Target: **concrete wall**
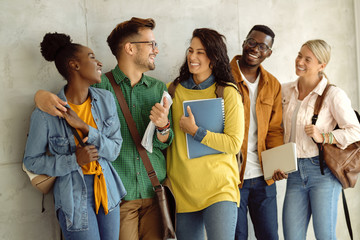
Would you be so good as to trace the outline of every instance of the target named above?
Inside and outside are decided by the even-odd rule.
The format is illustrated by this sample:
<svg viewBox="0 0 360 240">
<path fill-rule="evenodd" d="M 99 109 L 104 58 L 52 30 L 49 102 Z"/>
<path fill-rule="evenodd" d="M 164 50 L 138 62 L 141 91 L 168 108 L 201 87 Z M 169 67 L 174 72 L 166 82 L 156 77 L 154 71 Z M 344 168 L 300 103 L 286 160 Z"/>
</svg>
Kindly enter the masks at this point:
<svg viewBox="0 0 360 240">
<path fill-rule="evenodd" d="M 26 176 L 21 169 L 21 164 L 31 112 L 34 108 L 33 97 L 36 90 L 44 89 L 56 92 L 65 83 L 57 72 L 53 63 L 46 62 L 40 55 L 39 44 L 46 32 L 64 32 L 71 35 L 74 41 L 87 45 L 94 50 L 98 58 L 104 63 L 104 72 L 114 67 L 116 63 L 106 43 L 106 38 L 116 24 L 133 16 L 144 17 L 153 17 L 157 23 L 155 35 L 160 47 L 160 53 L 156 59 L 157 69 L 147 74 L 167 82 L 174 79 L 183 60 L 193 29 L 199 27 L 211 27 L 226 35 L 230 59 L 241 52 L 241 45 L 249 30 L 255 24 L 266 24 L 275 31 L 276 37 L 272 55 L 263 65 L 282 82 L 295 80 L 294 61 L 302 43 L 309 39 L 318 38 L 325 39 L 332 47 L 332 58 L 326 70 L 331 82 L 344 89 L 351 98 L 354 108 L 359 109 L 359 79 L 357 74 L 358 60 L 355 48 L 360 42 L 356 38 L 355 12 L 360 10 L 352 0 L 285 0 L 259 0 L 255 1 L 239 0 L 155 0 L 151 1 L 139 0 L 126 1 L 116 0 L 0 0 L 0 173 L 0 239 L 60 239 L 60 233 L 53 209 L 53 199 L 50 193 L 44 198 L 45 212 L 41 212 L 42 196 L 30 184 Z M 356 240 L 360 238 L 360 184 L 354 189 L 346 190 Z M 337 229 L 338 239 L 349 239 L 340 202 Z M 285 181 L 278 183 L 279 223 L 279 235 L 282 240 L 281 210 L 285 191 Z M 309 225 L 308 239 L 315 239 L 311 225 Z M 248 239 L 256 239 L 252 235 Z"/>
</svg>

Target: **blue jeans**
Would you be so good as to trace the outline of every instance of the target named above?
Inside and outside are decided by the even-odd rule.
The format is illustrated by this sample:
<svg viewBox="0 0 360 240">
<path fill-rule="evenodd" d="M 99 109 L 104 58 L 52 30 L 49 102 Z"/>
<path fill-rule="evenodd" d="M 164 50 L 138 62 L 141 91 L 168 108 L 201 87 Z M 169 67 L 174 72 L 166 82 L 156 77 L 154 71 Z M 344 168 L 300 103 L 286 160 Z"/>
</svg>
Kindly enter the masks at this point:
<svg viewBox="0 0 360 240">
<path fill-rule="evenodd" d="M 236 224 L 237 214 L 237 206 L 235 202 L 223 201 L 211 205 L 203 210 L 195 212 L 183 213 L 177 213 L 176 216 L 177 220 L 176 225 L 176 234 L 177 240 L 200 240 L 205 239 L 204 231 L 206 228 L 207 240 L 233 240 L 234 238 Z"/>
<path fill-rule="evenodd" d="M 87 225 L 89 226 L 87 230 L 79 231 L 68 231 L 66 227 L 66 221 L 64 213 L 60 208 L 58 211 L 58 219 L 65 239 L 70 240 L 100 240 L 119 240 L 120 216 L 120 210 L 119 205 L 106 215 L 105 215 L 102 204 L 97 215 L 95 211 L 94 190 L 94 175 L 84 175 L 87 191 L 87 215 L 89 224 Z"/>
<path fill-rule="evenodd" d="M 313 220 L 313 225 L 316 239 L 327 240 L 336 239 L 336 230 L 337 212 L 338 198 L 342 187 L 340 183 L 325 165 L 324 171 L 325 175 L 321 175 L 318 156 L 311 158 L 298 158 L 298 171 L 289 174 L 287 184 L 283 210 L 283 220 L 284 238 L 290 240 L 305 240 L 308 226 L 311 215 Z"/>
<path fill-rule="evenodd" d="M 275 184 L 268 186 L 263 177 L 263 176 L 255 178 L 244 180 L 244 184 L 240 190 L 240 198 L 241 196 L 240 206 L 238 209 L 238 216 L 235 240 L 248 240 L 248 231 L 247 212 L 249 209 L 250 216 L 254 227 L 255 235 L 258 240 L 278 240 L 278 230 L 277 207 L 276 197 L 277 193 Z"/>
</svg>

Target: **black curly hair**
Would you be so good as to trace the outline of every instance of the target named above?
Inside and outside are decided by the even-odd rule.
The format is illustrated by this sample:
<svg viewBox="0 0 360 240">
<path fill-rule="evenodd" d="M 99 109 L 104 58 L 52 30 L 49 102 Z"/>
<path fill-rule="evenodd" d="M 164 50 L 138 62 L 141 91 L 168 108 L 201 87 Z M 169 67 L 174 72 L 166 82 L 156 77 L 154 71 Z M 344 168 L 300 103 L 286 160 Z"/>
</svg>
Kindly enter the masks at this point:
<svg viewBox="0 0 360 240">
<path fill-rule="evenodd" d="M 249 32 L 247 36 L 248 37 L 252 31 L 259 31 L 271 37 L 272 39 L 272 40 L 271 44 L 273 45 L 275 37 L 275 34 L 268 26 L 264 25 L 254 25 L 250 31 Z"/>
<path fill-rule="evenodd" d="M 77 59 L 76 53 L 80 51 L 80 47 L 83 46 L 79 44 L 73 43 L 70 37 L 71 36 L 61 33 L 54 32 L 56 33 L 46 33 L 41 43 L 40 42 L 41 52 L 42 56 L 48 61 L 55 61 L 55 64 L 60 74 L 67 80 L 69 76 L 69 66 L 68 62 L 73 59 Z"/>
<path fill-rule="evenodd" d="M 192 39 L 198 37 L 204 47 L 207 55 L 210 60 L 210 66 L 212 66 L 212 73 L 215 78 L 215 82 L 220 85 L 225 86 L 229 83 L 235 83 L 234 79 L 232 75 L 230 66 L 229 62 L 229 58 L 227 54 L 227 48 L 225 42 L 226 39 L 225 36 L 212 29 L 206 28 L 200 28 L 193 31 Z M 174 80 L 174 84 L 176 85 L 183 81 L 188 80 L 191 74 L 188 67 L 188 62 L 186 57 L 184 62 L 180 69 L 180 73 L 178 77 Z"/>
</svg>

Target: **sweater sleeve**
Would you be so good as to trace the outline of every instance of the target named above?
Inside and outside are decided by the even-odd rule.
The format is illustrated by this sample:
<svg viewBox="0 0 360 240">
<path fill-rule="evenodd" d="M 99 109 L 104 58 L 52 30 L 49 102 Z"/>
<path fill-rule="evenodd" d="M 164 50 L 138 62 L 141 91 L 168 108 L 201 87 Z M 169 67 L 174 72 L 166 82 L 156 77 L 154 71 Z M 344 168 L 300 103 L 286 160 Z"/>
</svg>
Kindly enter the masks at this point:
<svg viewBox="0 0 360 240">
<path fill-rule="evenodd" d="M 224 126 L 224 133 L 216 133 L 208 131 L 206 135 L 201 142 L 201 143 L 219 151 L 229 154 L 237 154 L 240 150 L 243 141 L 244 135 L 244 110 L 240 95 L 236 89 L 232 87 L 226 87 L 224 90 L 225 123 Z"/>
</svg>

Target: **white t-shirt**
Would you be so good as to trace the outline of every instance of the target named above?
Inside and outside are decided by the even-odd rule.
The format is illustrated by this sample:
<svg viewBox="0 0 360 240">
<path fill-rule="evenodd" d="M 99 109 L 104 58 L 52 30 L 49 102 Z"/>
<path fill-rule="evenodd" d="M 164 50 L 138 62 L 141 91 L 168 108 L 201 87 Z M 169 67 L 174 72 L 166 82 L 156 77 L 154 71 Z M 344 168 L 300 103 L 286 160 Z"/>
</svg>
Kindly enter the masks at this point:
<svg viewBox="0 0 360 240">
<path fill-rule="evenodd" d="M 250 179 L 258 177 L 263 175 L 258 156 L 257 145 L 258 147 L 258 131 L 256 111 L 256 101 L 258 93 L 258 87 L 260 76 L 260 72 L 258 75 L 254 83 L 248 81 L 240 70 L 242 77 L 246 83 L 249 91 L 250 105 L 250 117 L 249 128 L 248 139 L 247 158 L 245 171 L 244 175 L 244 179 Z"/>
</svg>

